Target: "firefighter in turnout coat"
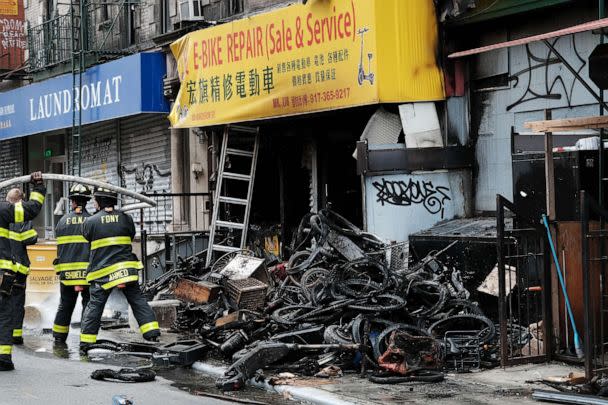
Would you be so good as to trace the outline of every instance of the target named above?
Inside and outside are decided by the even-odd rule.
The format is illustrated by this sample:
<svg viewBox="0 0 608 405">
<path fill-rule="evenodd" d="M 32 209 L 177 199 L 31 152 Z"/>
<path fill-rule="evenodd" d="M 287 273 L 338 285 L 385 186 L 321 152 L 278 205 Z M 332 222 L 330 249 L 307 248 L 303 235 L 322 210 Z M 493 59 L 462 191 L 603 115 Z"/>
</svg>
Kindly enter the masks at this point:
<svg viewBox="0 0 608 405">
<path fill-rule="evenodd" d="M 13 271 L 15 272 L 15 282 L 13 286 L 11 298 L 13 307 L 13 344 L 19 345 L 23 343 L 23 331 L 22 327 L 25 311 L 24 312 L 26 282 L 30 269 L 30 262 L 27 250 L 27 246 L 35 244 L 38 238 L 37 232 L 33 229 L 31 220 L 20 223 L 16 223 L 10 224 L 9 231 L 9 236 L 11 247 L 11 251 L 14 263 Z M 17 188 L 13 188 L 7 194 L 6 201 L 12 204 L 21 203 L 24 197 L 23 192 Z"/>
<path fill-rule="evenodd" d="M 139 286 L 139 270 L 143 269 L 143 265 L 132 252 L 131 244 L 136 232 L 132 217 L 116 209 L 117 199 L 116 193 L 98 187 L 93 195 L 98 212 L 86 220 L 83 225 L 83 236 L 89 241 L 91 250 L 86 279 L 90 284 L 90 300 L 83 315 L 80 341 L 81 351 L 86 352 L 88 345 L 96 342 L 101 319 L 104 307 L 110 294 L 114 288 L 118 288 L 125 296 L 140 327 L 141 332 L 145 340 L 156 341 L 160 335 L 160 330 L 154 313 L 143 296 Z"/>
<path fill-rule="evenodd" d="M 12 299 L 12 292 L 15 281 L 15 272 L 17 268 L 12 258 L 10 239 L 10 223 L 21 223 L 32 220 L 38 215 L 41 210 L 46 190 L 43 184 L 42 175 L 39 171 L 31 174 L 31 181 L 34 185 L 34 189 L 30 196 L 29 201 L 14 203 L 0 202 L 0 327 L 0 371 L 14 370 L 12 359 L 12 345 L 14 321 Z"/>
<path fill-rule="evenodd" d="M 83 311 L 89 300 L 89 290 L 86 278 L 86 271 L 88 267 L 90 254 L 89 243 L 82 235 L 82 226 L 84 222 L 91 215 L 86 211 L 86 206 L 92 195 L 91 188 L 81 184 L 74 184 L 70 189 L 69 195 L 71 207 L 71 212 L 62 217 L 55 228 L 55 235 L 57 239 L 58 256 L 54 263 L 55 270 L 60 278 L 60 301 L 53 327 L 53 336 L 56 343 L 66 343 L 73 312 L 76 306 L 79 293 L 81 294 Z"/>
</svg>

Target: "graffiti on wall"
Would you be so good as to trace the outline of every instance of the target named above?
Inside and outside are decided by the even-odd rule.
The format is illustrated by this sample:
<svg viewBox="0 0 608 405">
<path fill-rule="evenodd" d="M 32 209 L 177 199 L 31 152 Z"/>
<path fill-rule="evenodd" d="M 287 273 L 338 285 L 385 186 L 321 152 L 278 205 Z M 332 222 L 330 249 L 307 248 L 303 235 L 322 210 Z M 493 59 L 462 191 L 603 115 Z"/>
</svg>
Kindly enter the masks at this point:
<svg viewBox="0 0 608 405">
<path fill-rule="evenodd" d="M 170 170 L 161 170 L 156 164 L 152 164 L 143 162 L 141 164 L 128 167 L 123 165 L 120 169 L 121 180 L 122 184 L 128 184 L 127 180 L 127 176 L 133 176 L 135 183 L 141 187 L 141 189 L 136 191 L 147 193 L 154 191 L 166 193 L 170 191 L 166 189 L 159 190 L 155 188 L 155 178 L 164 178 L 172 176 Z"/>
<path fill-rule="evenodd" d="M 526 44 L 527 67 L 510 75 L 508 79 L 513 83 L 513 89 L 523 89 L 522 95 L 505 109 L 509 111 L 518 106 L 538 99 L 559 100 L 565 100 L 568 107 L 572 107 L 574 88 L 577 80 L 573 74 L 565 75 L 561 72 L 569 72 L 565 67 L 561 66 L 561 62 L 548 47 L 544 46 L 543 54 L 536 54 L 530 49 L 530 44 Z M 561 37 L 553 40 L 551 44 L 556 48 L 560 45 L 567 46 L 569 41 L 572 56 L 568 62 L 578 74 L 582 73 L 587 64 L 586 59 L 581 56 L 581 52 L 577 49 L 576 34 L 568 37 Z M 534 73 L 545 75 L 542 79 L 543 86 L 535 86 Z M 552 65 L 556 69 L 551 69 Z"/>
<path fill-rule="evenodd" d="M 0 0 L 0 70 L 10 70 L 22 67 L 24 60 L 24 53 L 27 45 L 24 18 L 24 9 L 22 0 Z"/>
<path fill-rule="evenodd" d="M 91 142 L 83 142 L 82 147 L 82 160 L 89 162 L 107 162 L 109 155 L 113 152 L 112 143 L 112 136 L 108 135 L 108 136 L 95 137 Z"/>
<path fill-rule="evenodd" d="M 434 185 L 432 181 L 419 180 L 415 180 L 411 178 L 406 181 L 403 180 L 393 181 L 383 178 L 379 181 L 374 181 L 372 184 L 377 191 L 376 195 L 377 201 L 383 206 L 387 204 L 399 206 L 404 206 L 421 205 L 429 214 L 440 214 L 442 220 L 444 216 L 445 203 L 451 200 L 449 194 L 451 190 L 447 187 Z"/>
<path fill-rule="evenodd" d="M 87 173 L 87 175 L 99 180 L 109 182 L 113 182 L 112 170 L 108 170 L 108 162 L 111 156 L 115 155 L 116 149 L 112 135 L 106 135 L 104 136 L 96 136 L 93 138 L 85 138 L 81 145 L 81 160 L 83 168 Z"/>
</svg>

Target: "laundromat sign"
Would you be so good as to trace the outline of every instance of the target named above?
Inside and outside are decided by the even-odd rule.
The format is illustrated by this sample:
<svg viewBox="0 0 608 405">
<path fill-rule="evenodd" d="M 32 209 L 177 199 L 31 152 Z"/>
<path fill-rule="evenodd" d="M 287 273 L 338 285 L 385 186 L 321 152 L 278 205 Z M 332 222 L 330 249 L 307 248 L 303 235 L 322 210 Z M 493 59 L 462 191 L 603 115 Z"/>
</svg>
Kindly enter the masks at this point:
<svg viewBox="0 0 608 405">
<path fill-rule="evenodd" d="M 163 95 L 163 78 L 166 73 L 165 56 L 161 53 L 142 53 L 92 67 L 83 74 L 81 86 L 73 87 L 72 75 L 64 75 L 9 91 L 0 93 L 0 139 L 4 139 L 71 127 L 73 119 L 73 112 L 81 112 L 82 125 L 142 113 L 169 113 L 169 107 Z"/>
<path fill-rule="evenodd" d="M 289 6 L 272 12 L 193 32 L 174 42 L 171 47 L 177 61 L 181 85 L 179 94 L 170 115 L 172 126 L 179 128 L 205 126 L 245 121 L 384 102 L 405 102 L 438 100 L 444 97 L 442 74 L 436 63 L 437 33 L 435 9 L 432 0 L 316 0 Z"/>
</svg>

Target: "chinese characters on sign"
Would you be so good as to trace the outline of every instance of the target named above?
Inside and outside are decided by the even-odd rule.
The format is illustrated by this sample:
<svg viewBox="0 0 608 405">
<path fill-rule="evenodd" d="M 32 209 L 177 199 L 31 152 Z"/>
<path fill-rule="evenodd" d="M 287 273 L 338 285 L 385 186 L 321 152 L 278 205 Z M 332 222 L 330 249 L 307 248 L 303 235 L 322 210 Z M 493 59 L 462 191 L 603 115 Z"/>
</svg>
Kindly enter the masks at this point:
<svg viewBox="0 0 608 405">
<path fill-rule="evenodd" d="M 190 33 L 173 43 L 171 48 L 177 60 L 181 88 L 169 118 L 173 127 L 191 127 L 213 125 L 381 102 L 382 86 L 389 86 L 393 76 L 415 71 L 420 77 L 415 85 L 405 84 L 402 98 L 426 100 L 442 99 L 443 93 L 440 70 L 435 63 L 436 26 L 433 3 L 423 0 L 413 0 L 405 6 L 398 0 L 329 0 L 292 5 L 266 14 L 258 15 Z M 415 38 L 429 46 L 414 47 L 398 63 L 378 57 L 382 52 L 393 57 L 394 49 L 384 49 L 378 44 L 399 42 L 401 38 Z M 403 19 L 390 18 L 385 24 L 391 24 L 389 31 L 383 27 L 381 34 L 391 38 L 380 42 L 378 24 L 396 11 L 404 13 Z"/>
<path fill-rule="evenodd" d="M 17 0 L 0 0 L 0 15 L 7 16 L 14 16 L 18 15 L 18 11 L 19 9 Z"/>
</svg>

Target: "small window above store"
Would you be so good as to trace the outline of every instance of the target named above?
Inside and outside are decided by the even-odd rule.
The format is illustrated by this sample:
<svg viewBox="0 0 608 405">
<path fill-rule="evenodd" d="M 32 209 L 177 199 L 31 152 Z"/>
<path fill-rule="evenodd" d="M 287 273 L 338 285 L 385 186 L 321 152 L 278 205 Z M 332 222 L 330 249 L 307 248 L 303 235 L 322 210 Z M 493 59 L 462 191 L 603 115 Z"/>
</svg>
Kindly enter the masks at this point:
<svg viewBox="0 0 608 405">
<path fill-rule="evenodd" d="M 441 22 L 451 25 L 463 25 L 475 23 L 513 15 L 534 10 L 566 3 L 572 2 L 572 0 L 441 0 L 439 3 L 439 10 Z"/>
</svg>

